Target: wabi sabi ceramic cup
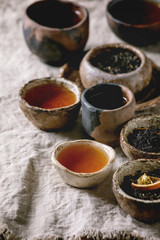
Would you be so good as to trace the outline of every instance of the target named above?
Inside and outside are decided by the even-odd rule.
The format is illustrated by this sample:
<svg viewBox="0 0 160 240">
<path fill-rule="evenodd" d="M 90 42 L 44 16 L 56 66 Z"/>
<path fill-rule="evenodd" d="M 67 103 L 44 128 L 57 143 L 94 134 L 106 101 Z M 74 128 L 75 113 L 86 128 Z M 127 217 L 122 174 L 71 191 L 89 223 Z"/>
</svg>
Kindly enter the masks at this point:
<svg viewBox="0 0 160 240">
<path fill-rule="evenodd" d="M 160 217 L 160 199 L 155 200 L 155 199 L 146 200 L 142 198 L 141 199 L 136 197 L 129 194 L 131 186 L 131 184 L 126 184 L 125 182 L 125 189 L 126 190 L 122 189 L 122 184 L 125 177 L 132 175 L 133 180 L 133 176 L 139 172 L 145 173 L 149 172 L 160 171 L 160 161 L 158 161 L 151 159 L 137 159 L 139 160 L 130 161 L 124 164 L 118 169 L 116 171 L 113 176 L 113 192 L 116 198 L 118 203 L 123 210 L 132 217 L 144 222 L 152 222 L 159 221 Z M 141 192 L 142 197 L 143 196 L 143 192 Z"/>
<path fill-rule="evenodd" d="M 155 42 L 160 40 L 160 9 L 158 0 L 146 0 L 148 1 L 140 0 L 112 0 L 107 4 L 106 11 L 106 15 L 108 23 L 113 32 L 119 37 L 124 40 L 134 45 L 140 46 L 144 46 L 155 43 Z"/>
<path fill-rule="evenodd" d="M 114 43 L 112 44 L 107 44 L 95 47 L 88 52 L 86 54 L 83 58 L 80 64 L 80 73 L 81 81 L 84 87 L 87 88 L 100 83 L 115 83 L 124 85 L 127 87 L 135 94 L 141 91 L 148 86 L 151 80 L 152 74 L 152 64 L 151 60 L 147 57 L 143 51 L 138 48 L 128 44 L 122 43 Z"/>
<path fill-rule="evenodd" d="M 112 168 L 115 160 L 116 154 L 113 148 L 103 144 L 91 140 L 85 139 L 63 142 L 57 145 L 54 149 L 51 157 L 54 165 L 64 182 L 72 186 L 80 188 L 86 188 L 93 187 L 99 184 L 105 180 L 112 172 Z M 101 161 L 105 161 L 105 164 L 101 165 L 101 168 L 97 169 L 97 167 Z M 92 167 L 92 172 L 91 170 Z"/>
<path fill-rule="evenodd" d="M 63 64 L 74 55 L 79 53 L 84 48 L 88 38 L 89 30 L 89 18 L 87 9 L 75 2 L 59 0 L 46 0 L 44 1 L 37 1 L 28 6 L 24 13 L 23 24 L 23 31 L 25 40 L 27 45 L 33 54 L 39 57 L 39 59 L 49 64 L 58 66 Z"/>
<path fill-rule="evenodd" d="M 88 136 L 100 142 L 108 145 L 115 146 L 119 145 L 119 138 L 121 127 L 129 120 L 134 117 L 135 111 L 135 99 L 134 95 L 130 89 L 122 85 L 107 83 L 101 83 L 103 84 L 98 84 L 86 89 L 81 95 L 82 117 L 82 124 L 84 129 Z"/>
<path fill-rule="evenodd" d="M 29 121 L 31 121 L 34 126 L 42 130 L 49 131 L 63 129 L 72 126 L 78 116 L 79 111 L 80 107 L 80 98 L 81 94 L 79 89 L 76 84 L 70 81 L 63 78 L 56 78 L 46 77 L 44 78 L 36 79 L 32 80 L 27 83 L 20 89 L 19 96 L 19 104 L 22 111 Z"/>
</svg>

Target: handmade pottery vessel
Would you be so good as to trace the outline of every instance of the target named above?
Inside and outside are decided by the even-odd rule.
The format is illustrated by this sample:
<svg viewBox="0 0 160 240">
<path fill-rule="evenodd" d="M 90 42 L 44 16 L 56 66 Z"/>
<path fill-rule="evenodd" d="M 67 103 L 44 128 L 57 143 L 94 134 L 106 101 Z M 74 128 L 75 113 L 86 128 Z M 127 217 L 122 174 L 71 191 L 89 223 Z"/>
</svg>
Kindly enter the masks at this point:
<svg viewBox="0 0 160 240">
<path fill-rule="evenodd" d="M 84 56 L 80 64 L 80 76 L 83 86 L 86 88 L 90 87 L 96 84 L 107 82 L 121 84 L 127 86 L 135 94 L 139 92 L 145 88 L 150 83 L 152 75 L 152 65 L 151 60 L 147 58 L 147 57 L 143 51 L 133 46 L 127 44 L 121 43 L 115 43 L 113 44 L 108 44 L 99 46 L 92 49 Z M 133 70 L 129 72 L 116 73 L 111 73 L 103 70 L 95 65 L 99 64 L 107 57 L 107 53 L 111 55 L 109 58 L 111 63 L 112 51 L 115 60 L 114 51 L 119 51 L 119 59 L 120 57 L 120 51 L 127 51 L 139 60 L 139 66 Z M 126 66 L 124 62 L 125 67 L 132 66 L 134 65 L 127 63 Z M 120 60 L 121 65 L 123 60 L 124 59 Z M 93 64 L 94 61 L 96 64 Z M 110 66 L 107 67 L 111 68 Z M 105 58 L 104 56 L 105 53 Z"/>
<path fill-rule="evenodd" d="M 115 146 L 119 145 L 119 138 L 121 127 L 129 120 L 134 117 L 135 109 L 135 100 L 134 95 L 130 89 L 122 85 L 107 83 L 101 83 L 103 84 L 98 84 L 86 89 L 81 95 L 82 117 L 82 124 L 85 131 L 90 137 L 100 142 L 108 145 Z"/>
<path fill-rule="evenodd" d="M 108 23 L 111 29 L 117 36 L 131 44 L 139 46 L 144 46 L 155 43 L 155 42 L 160 40 L 160 12 L 159 1 L 157 0 L 141 1 L 143 0 L 133 0 L 129 1 L 125 0 L 112 0 L 107 4 L 106 11 L 106 15 Z"/>
<path fill-rule="evenodd" d="M 89 30 L 89 22 L 88 13 L 87 9 L 77 3 L 69 1 L 57 0 L 46 0 L 44 1 L 37 1 L 28 6 L 25 12 L 23 22 L 23 31 L 25 40 L 27 45 L 33 54 L 37 56 L 43 61 L 49 64 L 54 65 L 61 65 L 74 55 L 79 53 L 84 48 L 88 38 Z"/>
<path fill-rule="evenodd" d="M 63 180 L 63 181 L 72 186 L 80 188 L 86 188 L 93 187 L 99 184 L 105 180 L 112 172 L 112 168 L 115 160 L 116 154 L 113 148 L 91 140 L 85 139 L 80 139 L 82 140 L 78 140 L 63 142 L 57 145 L 54 149 L 52 155 L 52 161 L 56 169 L 60 175 Z M 76 172 L 71 170 L 63 165 L 62 164 L 58 159 L 60 154 L 64 151 L 69 147 L 73 147 L 75 152 L 77 150 L 76 146 L 80 147 L 79 151 L 78 152 L 82 149 L 82 153 L 83 152 L 83 147 L 88 147 L 97 148 L 99 152 L 100 151 L 103 151 L 104 156 L 108 158 L 108 163 L 101 169 L 99 171 L 87 173 L 85 172 Z M 84 158 L 83 153 L 82 155 Z M 68 161 L 70 161 L 69 158 Z M 87 162 L 87 157 L 86 160 Z"/>
<path fill-rule="evenodd" d="M 160 115 L 152 114 L 146 114 L 148 115 L 144 115 L 136 117 L 132 119 L 125 124 L 121 130 L 120 137 L 120 145 L 122 149 L 125 154 L 129 159 L 133 160 L 141 158 L 150 159 L 150 158 L 160 160 L 160 152 L 158 153 L 142 151 L 142 150 L 136 148 L 130 144 L 129 145 L 128 138 L 129 134 L 134 132 L 132 131 L 137 128 L 148 128 L 152 126 L 160 129 Z"/>
<path fill-rule="evenodd" d="M 79 89 L 76 84 L 68 80 L 61 78 L 53 78 L 47 77 L 45 78 L 35 79 L 25 84 L 21 89 L 19 93 L 19 104 L 22 111 L 29 121 L 31 121 L 34 126 L 42 130 L 48 131 L 57 130 L 69 127 L 73 125 L 78 115 L 80 107 L 80 98 L 81 94 Z M 50 97 L 51 90 L 54 83 L 58 88 L 65 87 L 75 98 L 73 102 L 67 105 L 62 106 L 58 107 L 53 107 L 48 108 L 47 105 L 43 108 L 40 104 L 42 99 L 49 105 Z M 31 92 L 30 96 L 30 102 L 26 97 L 29 92 Z M 30 91 L 37 89 L 36 93 Z M 63 100 L 59 101 L 58 98 L 56 101 L 60 102 Z M 56 90 L 52 95 L 56 94 Z M 44 87 L 48 85 L 48 87 Z"/>
<path fill-rule="evenodd" d="M 139 159 L 134 161 L 130 161 L 124 164 L 118 169 L 116 171 L 113 176 L 113 192 L 115 196 L 120 207 L 128 214 L 132 217 L 144 222 L 154 222 L 159 220 L 160 218 L 160 199 L 156 200 L 145 200 L 137 198 L 134 197 L 130 195 L 123 190 L 122 189 L 121 185 L 123 181 L 125 176 L 133 175 L 137 173 L 139 171 L 144 172 L 148 172 L 158 170 L 160 170 L 160 162 L 152 159 Z"/>
</svg>

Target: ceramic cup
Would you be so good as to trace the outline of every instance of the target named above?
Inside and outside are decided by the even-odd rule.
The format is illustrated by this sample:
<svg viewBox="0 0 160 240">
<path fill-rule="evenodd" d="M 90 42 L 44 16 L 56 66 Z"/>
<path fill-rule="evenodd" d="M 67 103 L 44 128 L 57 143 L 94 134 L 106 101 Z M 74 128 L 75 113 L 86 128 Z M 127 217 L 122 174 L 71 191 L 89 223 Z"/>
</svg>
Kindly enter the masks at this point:
<svg viewBox="0 0 160 240">
<path fill-rule="evenodd" d="M 119 138 L 121 127 L 129 120 L 134 117 L 135 111 L 135 99 L 134 95 L 130 89 L 122 85 L 107 83 L 101 83 L 103 84 L 98 84 L 86 89 L 81 95 L 82 117 L 82 124 L 85 131 L 90 137 L 97 141 L 114 147 L 119 145 Z"/>
</svg>

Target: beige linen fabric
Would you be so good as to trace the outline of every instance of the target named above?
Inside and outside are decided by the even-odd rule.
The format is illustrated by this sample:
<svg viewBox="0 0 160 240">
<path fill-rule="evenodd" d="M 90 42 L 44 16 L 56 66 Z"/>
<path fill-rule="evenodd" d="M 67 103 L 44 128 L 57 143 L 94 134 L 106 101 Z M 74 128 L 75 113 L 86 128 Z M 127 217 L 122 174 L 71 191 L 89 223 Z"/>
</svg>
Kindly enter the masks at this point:
<svg viewBox="0 0 160 240">
<path fill-rule="evenodd" d="M 57 76 L 59 69 L 47 65 L 39 61 L 28 49 L 24 41 L 22 31 L 22 18 L 25 7 L 33 1 L 11 0 L 0 0 L 0 112 L 0 223 L 0 239 L 79 239 L 86 236 L 98 239 L 148 239 L 152 240 L 160 239 L 160 223 L 157 223 L 148 225 L 131 218 L 120 209 L 113 195 L 111 185 L 112 175 L 105 181 L 95 188 L 85 190 L 74 188 L 65 184 L 61 179 L 51 163 L 51 154 L 55 145 L 63 141 L 83 138 L 85 137 L 81 123 L 81 114 L 70 131 L 50 132 L 44 132 L 37 129 L 25 118 L 18 105 L 18 93 L 23 84 L 32 79 L 50 76 L 52 75 Z M 107 1 L 101 0 L 83 0 L 79 2 L 88 8 L 90 15 L 90 33 L 86 48 L 87 49 L 104 43 L 121 42 L 109 29 L 105 16 L 105 9 Z M 160 43 L 143 49 L 150 58 L 160 65 Z M 120 148 L 116 148 L 117 157 L 114 167 L 114 171 L 127 160 Z"/>
</svg>

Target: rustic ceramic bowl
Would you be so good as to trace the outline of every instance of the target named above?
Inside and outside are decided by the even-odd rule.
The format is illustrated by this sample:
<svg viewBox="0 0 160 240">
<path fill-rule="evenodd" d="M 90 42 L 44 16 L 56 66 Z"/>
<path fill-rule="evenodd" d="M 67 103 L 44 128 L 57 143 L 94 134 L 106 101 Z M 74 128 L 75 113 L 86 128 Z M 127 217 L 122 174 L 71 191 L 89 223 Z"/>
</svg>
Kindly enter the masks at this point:
<svg viewBox="0 0 160 240">
<path fill-rule="evenodd" d="M 45 78 L 36 79 L 31 81 L 30 81 L 24 85 L 21 89 L 19 93 L 19 104 L 21 109 L 29 121 L 31 121 L 34 126 L 42 130 L 48 131 L 61 129 L 67 127 L 72 126 L 78 116 L 79 111 L 80 107 L 80 91 L 76 84 L 68 80 L 61 78 L 53 78 L 47 77 Z M 30 105 L 25 99 L 25 96 L 28 91 L 33 88 L 38 86 L 42 86 L 48 84 L 53 84 L 55 83 L 59 85 L 59 86 L 63 86 L 67 88 L 73 92 L 75 94 L 76 100 L 72 105 L 56 108 L 51 109 L 47 109 L 35 106 Z"/>
<path fill-rule="evenodd" d="M 152 75 L 152 64 L 143 51 L 133 46 L 127 44 L 121 43 L 116 43 L 114 44 L 108 44 L 99 46 L 92 49 L 84 56 L 80 64 L 80 75 L 83 86 L 86 88 L 90 87 L 96 84 L 107 82 L 116 83 L 121 84 L 126 86 L 131 90 L 132 90 L 134 94 L 139 92 L 146 87 L 150 83 Z M 102 70 L 94 65 L 92 64 L 93 60 L 95 61 L 106 53 L 110 51 L 114 51 L 114 49 L 120 49 L 130 51 L 130 52 L 135 54 L 140 60 L 140 65 L 134 70 L 126 73 L 112 74 Z"/>
<path fill-rule="evenodd" d="M 115 156 L 116 156 L 114 149 L 106 145 L 104 145 L 95 141 L 85 139 L 81 139 L 79 140 L 69 141 L 58 144 L 54 149 L 52 155 L 52 160 L 55 167 L 58 172 L 63 180 L 63 181 L 72 186 L 80 188 L 86 188 L 93 187 L 99 184 L 105 180 L 110 173 L 111 175 L 113 165 L 115 160 Z M 58 156 L 66 147 L 71 146 L 75 146 L 78 144 L 95 146 L 101 150 L 103 150 L 108 158 L 108 164 L 106 165 L 100 170 L 96 172 L 90 173 L 80 173 L 72 171 L 62 165 L 57 159 Z"/>
<path fill-rule="evenodd" d="M 135 128 L 142 127 L 148 127 L 152 126 L 160 128 L 160 115 L 150 114 L 146 115 L 144 115 L 136 117 L 132 119 L 125 124 L 121 130 L 120 137 L 120 144 L 123 151 L 128 158 L 133 160 L 135 159 L 144 158 L 148 159 L 153 158 L 151 159 L 156 159 L 160 160 L 160 153 L 145 152 L 138 149 L 129 144 L 127 138 L 130 133 L 132 133 Z"/>
<path fill-rule="evenodd" d="M 97 141 L 108 145 L 115 146 L 119 145 L 119 139 L 121 127 L 129 120 L 134 117 L 135 109 L 135 100 L 134 95 L 130 89 L 122 85 L 107 83 L 101 83 L 103 84 L 98 84 L 86 89 L 81 95 L 82 117 L 82 124 L 85 131 L 89 136 Z M 105 103 L 107 104 L 112 102 L 114 108 L 108 109 L 99 107 Z M 119 91 L 121 91 L 123 97 L 126 101 L 124 105 L 119 105 L 119 102 L 122 101 L 121 96 Z M 99 95 L 101 99 L 101 105 L 97 106 Z"/>
<path fill-rule="evenodd" d="M 107 4 L 106 11 L 107 20 L 109 25 L 111 29 L 117 36 L 126 41 L 134 45 L 140 46 L 144 46 L 155 43 L 156 41 L 160 40 L 160 9 L 158 5 L 159 4 L 158 0 L 141 1 L 137 1 L 131 0 L 133 1 L 121 0 L 112 0 Z M 150 4 L 150 6 L 146 7 L 143 5 L 147 5 Z"/>
<path fill-rule="evenodd" d="M 134 161 L 130 161 L 124 164 L 118 169 L 116 171 L 113 176 L 113 192 L 116 198 L 118 203 L 120 206 L 126 213 L 131 215 L 131 217 L 135 218 L 138 220 L 146 222 L 152 222 L 156 221 L 160 219 L 160 199 L 158 200 L 144 200 L 132 197 L 122 190 L 121 185 L 125 176 L 133 175 L 137 173 L 137 171 L 147 172 L 148 171 L 160 170 L 160 162 L 152 159 L 139 159 Z"/>
<path fill-rule="evenodd" d="M 27 45 L 33 54 L 37 56 L 43 61 L 49 64 L 54 65 L 61 65 L 74 55 L 79 53 L 84 47 L 87 41 L 89 32 L 88 28 L 89 22 L 88 13 L 87 9 L 77 3 L 69 1 L 57 0 L 47 0 L 43 1 L 37 1 L 28 6 L 25 12 L 23 22 L 23 31 L 25 40 Z"/>
</svg>

